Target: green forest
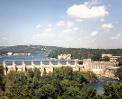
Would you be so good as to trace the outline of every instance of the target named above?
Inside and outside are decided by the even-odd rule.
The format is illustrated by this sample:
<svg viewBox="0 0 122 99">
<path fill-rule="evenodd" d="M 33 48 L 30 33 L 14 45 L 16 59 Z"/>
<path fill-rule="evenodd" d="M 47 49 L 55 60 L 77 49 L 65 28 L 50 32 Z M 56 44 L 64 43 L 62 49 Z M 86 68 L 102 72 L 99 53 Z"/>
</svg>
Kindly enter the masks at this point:
<svg viewBox="0 0 122 99">
<path fill-rule="evenodd" d="M 58 55 L 63 54 L 71 54 L 73 59 L 84 59 L 91 58 L 91 59 L 96 61 L 101 59 L 101 54 L 110 54 L 122 56 L 122 49 L 94 49 L 80 48 L 64 48 L 60 49 L 57 49 L 50 52 L 49 57 L 57 58 Z"/>
<path fill-rule="evenodd" d="M 95 82 L 98 80 L 98 79 L 94 73 L 87 71 L 89 72 L 77 72 L 79 71 L 73 72 L 72 68 L 68 67 L 63 67 L 61 68 L 55 68 L 53 73 L 47 74 L 42 75 L 44 76 L 40 76 L 40 71 L 37 69 L 31 70 L 31 69 L 26 72 L 16 72 L 12 71 L 8 74 L 5 76 L 1 76 L 0 79 L 0 99 L 122 99 L 122 83 L 116 82 L 110 83 L 106 83 L 104 86 L 105 93 L 103 95 L 99 95 L 97 94 L 95 89 L 88 86 L 90 83 Z"/>
</svg>

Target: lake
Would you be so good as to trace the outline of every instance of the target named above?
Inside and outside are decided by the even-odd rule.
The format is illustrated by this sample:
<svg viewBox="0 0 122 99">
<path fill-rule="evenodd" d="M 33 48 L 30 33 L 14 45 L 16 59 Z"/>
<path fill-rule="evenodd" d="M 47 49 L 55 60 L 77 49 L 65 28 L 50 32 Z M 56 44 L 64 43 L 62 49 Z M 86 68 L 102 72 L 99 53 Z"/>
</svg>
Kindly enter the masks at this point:
<svg viewBox="0 0 122 99">
<path fill-rule="evenodd" d="M 15 60 L 21 60 L 19 61 L 23 60 L 27 61 L 25 60 L 31 60 L 29 61 L 34 60 L 39 60 L 47 58 L 48 54 L 45 52 L 37 54 L 26 56 L 28 55 L 18 55 L 4 56 L 0 56 L 0 64 L 2 64 L 3 60 L 11 60 L 9 61 L 13 60 L 17 61 Z"/>
</svg>

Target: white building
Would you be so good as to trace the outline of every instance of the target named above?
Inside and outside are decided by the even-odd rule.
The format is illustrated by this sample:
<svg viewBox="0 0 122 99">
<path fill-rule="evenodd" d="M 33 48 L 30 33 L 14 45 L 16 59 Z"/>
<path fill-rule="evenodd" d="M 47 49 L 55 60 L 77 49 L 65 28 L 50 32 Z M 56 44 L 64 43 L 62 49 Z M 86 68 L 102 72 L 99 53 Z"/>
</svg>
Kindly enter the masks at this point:
<svg viewBox="0 0 122 99">
<path fill-rule="evenodd" d="M 28 55 L 28 56 L 32 54 L 30 53 L 18 53 L 8 52 L 7 54 L 8 56 L 13 55 Z"/>
<path fill-rule="evenodd" d="M 60 54 L 59 56 L 58 54 L 58 59 L 61 60 L 62 59 L 67 60 L 71 60 L 71 54 Z"/>
<path fill-rule="evenodd" d="M 13 54 L 12 52 L 8 52 L 7 55 L 9 56 Z"/>
</svg>

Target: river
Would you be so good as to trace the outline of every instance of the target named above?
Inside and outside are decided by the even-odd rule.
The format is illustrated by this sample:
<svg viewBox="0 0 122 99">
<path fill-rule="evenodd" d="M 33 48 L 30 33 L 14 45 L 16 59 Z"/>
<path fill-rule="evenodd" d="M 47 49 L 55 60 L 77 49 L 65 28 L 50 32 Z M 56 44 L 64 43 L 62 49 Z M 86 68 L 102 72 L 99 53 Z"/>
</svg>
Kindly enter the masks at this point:
<svg viewBox="0 0 122 99">
<path fill-rule="evenodd" d="M 109 78 L 103 77 L 101 78 L 96 82 L 90 84 L 89 86 L 96 89 L 97 93 L 97 95 L 101 95 L 104 94 L 104 84 L 108 83 L 109 82 L 122 82 L 121 80 L 117 80 Z"/>
</svg>

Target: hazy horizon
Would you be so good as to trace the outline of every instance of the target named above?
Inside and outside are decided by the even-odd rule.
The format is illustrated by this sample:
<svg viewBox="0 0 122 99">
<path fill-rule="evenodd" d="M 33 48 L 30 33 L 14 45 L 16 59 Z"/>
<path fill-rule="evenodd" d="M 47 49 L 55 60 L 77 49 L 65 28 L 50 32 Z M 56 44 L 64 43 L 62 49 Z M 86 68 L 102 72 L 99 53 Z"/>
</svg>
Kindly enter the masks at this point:
<svg viewBox="0 0 122 99">
<path fill-rule="evenodd" d="M 121 11 L 122 7 L 122 0 L 0 0 L 0 46 L 4 46 L 25 45 L 37 45 L 54 46 L 70 48 L 93 48 L 98 49 L 96 48 L 109 49 L 121 49 L 122 47 L 122 27 L 121 29 L 122 23 L 122 15 Z"/>
<path fill-rule="evenodd" d="M 24 44 L 26 45 L 8 45 L 0 46 L 1 47 L 8 47 L 21 46 L 48 46 L 55 47 L 66 48 L 70 48 L 81 49 L 79 48 L 83 49 L 81 48 L 86 49 L 122 49 L 122 48 L 96 48 L 84 47 L 69 47 L 57 46 L 45 45 L 31 45 L 33 44 L 28 45 Z"/>
</svg>

